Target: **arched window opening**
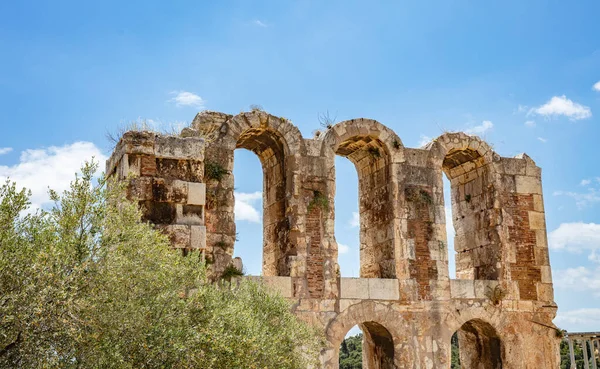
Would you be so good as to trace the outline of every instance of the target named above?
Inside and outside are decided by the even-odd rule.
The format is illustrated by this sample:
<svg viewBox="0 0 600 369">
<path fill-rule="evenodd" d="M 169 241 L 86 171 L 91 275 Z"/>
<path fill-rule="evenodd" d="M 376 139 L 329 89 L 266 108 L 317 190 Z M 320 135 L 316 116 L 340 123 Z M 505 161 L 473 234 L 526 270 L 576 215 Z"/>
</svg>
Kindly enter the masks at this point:
<svg viewBox="0 0 600 369">
<path fill-rule="evenodd" d="M 251 151 L 257 155 L 261 163 L 263 175 L 262 196 L 262 240 L 262 276 L 289 276 L 288 256 L 292 254 L 288 240 L 289 226 L 286 216 L 286 176 L 285 159 L 286 149 L 283 138 L 276 132 L 268 129 L 258 128 L 251 128 L 242 133 L 237 142 L 236 148 L 242 148 Z M 242 174 L 235 178 L 234 186 L 245 186 L 255 174 L 246 175 Z M 236 200 L 239 205 L 244 200 L 255 201 L 256 193 L 251 191 L 249 197 Z"/>
<path fill-rule="evenodd" d="M 243 263 L 243 273 L 250 275 L 262 275 L 263 217 L 262 205 L 263 193 L 262 177 L 255 174 L 262 172 L 261 163 L 255 154 L 247 150 L 235 150 L 233 172 L 235 180 L 234 198 L 235 198 L 234 212 L 236 227 L 236 240 L 233 255 L 234 259 L 234 265 Z M 242 265 L 236 265 L 237 269 Z"/>
<path fill-rule="evenodd" d="M 502 345 L 496 331 L 490 324 L 478 319 L 474 319 L 465 323 L 460 329 L 455 332 L 451 339 L 451 369 L 502 369 Z"/>
<path fill-rule="evenodd" d="M 443 162 L 443 169 L 450 182 L 450 192 L 452 213 L 451 217 L 455 233 L 454 242 L 456 274 L 457 279 L 497 280 L 501 273 L 498 262 L 501 258 L 500 238 L 496 229 L 498 217 L 496 209 L 494 209 L 495 193 L 492 176 L 490 172 L 490 165 L 478 151 L 468 148 L 457 150 L 451 150 L 446 156 Z"/>
<path fill-rule="evenodd" d="M 353 369 L 357 368 L 372 369 L 394 369 L 394 347 L 393 338 L 389 331 L 379 323 L 370 321 L 359 324 L 351 329 L 342 343 L 340 347 L 340 369 Z"/>
<path fill-rule="evenodd" d="M 356 169 L 349 160 L 341 157 L 335 157 L 335 164 L 336 178 L 335 203 L 336 214 L 335 221 L 335 236 L 338 246 L 338 261 L 341 277 L 359 277 L 360 273 L 360 237 L 359 235 L 360 229 L 358 191 L 358 179 Z"/>
<path fill-rule="evenodd" d="M 390 160 L 390 154 L 384 143 L 380 139 L 365 135 L 358 135 L 350 138 L 339 144 L 335 150 L 335 154 L 348 158 L 354 165 L 358 175 L 358 184 L 360 231 L 360 278 L 396 278 L 396 272 L 394 250 L 394 233 L 391 225 L 393 220 L 393 205 L 391 199 L 392 184 L 389 164 Z M 339 211 L 335 212 L 339 215 Z"/>
<path fill-rule="evenodd" d="M 348 331 L 340 346 L 339 357 L 339 369 L 362 369 L 362 352 L 363 334 L 358 325 L 356 325 Z"/>
</svg>

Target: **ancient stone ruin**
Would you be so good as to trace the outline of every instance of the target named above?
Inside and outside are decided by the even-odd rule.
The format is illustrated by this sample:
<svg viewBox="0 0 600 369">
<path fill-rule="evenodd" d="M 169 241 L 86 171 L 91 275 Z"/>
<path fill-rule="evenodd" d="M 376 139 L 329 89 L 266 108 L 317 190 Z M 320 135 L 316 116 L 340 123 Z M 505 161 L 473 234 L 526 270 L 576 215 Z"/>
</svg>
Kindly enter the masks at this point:
<svg viewBox="0 0 600 369">
<path fill-rule="evenodd" d="M 214 112 L 202 112 L 177 137 L 145 132 L 128 132 L 121 139 L 107 165 L 107 173 L 123 179 L 131 174 L 129 195 L 140 203 L 145 219 L 171 236 L 173 247 L 200 251 L 216 276 L 231 264 L 236 238 L 234 214 L 234 150 L 242 147 L 256 153 L 263 165 L 263 281 L 294 302 L 293 309 L 299 317 L 322 328 L 328 342 L 320 354 L 322 368 L 338 368 L 339 346 L 349 329 L 358 324 L 364 332 L 363 368 L 450 368 L 451 336 L 458 334 L 462 368 L 493 369 L 558 368 L 559 358 L 560 334 L 552 322 L 556 312 L 548 252 L 540 169 L 525 153 L 514 158 L 499 157 L 482 139 L 462 133 L 446 133 L 421 149 L 407 148 L 393 131 L 373 119 L 355 119 L 338 123 L 311 139 L 305 139 L 289 120 L 257 110 L 235 116 Z M 360 278 L 340 278 L 338 263 L 338 247 L 334 235 L 335 155 L 345 156 L 355 164 L 359 180 L 360 238 Z M 449 279 L 445 208 L 442 177 L 450 179 L 457 279 Z"/>
</svg>

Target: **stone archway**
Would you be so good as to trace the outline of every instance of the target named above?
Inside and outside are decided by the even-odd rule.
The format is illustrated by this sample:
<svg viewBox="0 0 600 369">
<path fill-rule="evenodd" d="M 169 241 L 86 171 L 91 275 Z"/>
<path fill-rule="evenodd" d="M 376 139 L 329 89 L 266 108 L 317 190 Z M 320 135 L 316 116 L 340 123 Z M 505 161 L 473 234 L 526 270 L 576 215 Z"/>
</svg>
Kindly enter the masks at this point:
<svg viewBox="0 0 600 369">
<path fill-rule="evenodd" d="M 219 179 L 211 178 L 209 171 L 205 173 L 207 205 L 206 209 L 207 249 L 220 267 L 227 265 L 232 256 L 236 236 L 234 214 L 234 199 L 233 152 L 237 149 L 246 149 L 255 153 L 261 162 L 263 182 L 263 256 L 262 275 L 267 276 L 291 276 L 291 258 L 298 253 L 296 240 L 290 240 L 290 230 L 299 219 L 295 214 L 287 214 L 290 203 L 290 189 L 294 187 L 295 176 L 294 169 L 297 165 L 297 160 L 305 151 L 299 130 L 285 119 L 272 116 L 262 111 L 257 110 L 247 113 L 242 113 L 235 116 L 227 116 L 212 112 L 204 112 L 197 115 L 191 126 L 196 130 L 202 132 L 208 144 L 205 151 L 205 172 L 209 169 L 220 171 Z"/>
<path fill-rule="evenodd" d="M 456 332 L 458 340 L 460 364 L 460 369 L 501 369 L 503 366 L 503 351 L 502 342 L 496 330 L 488 323 L 480 319 L 472 319 L 463 324 Z"/>
<path fill-rule="evenodd" d="M 497 187 L 495 183 L 495 169 L 492 164 L 495 154 L 489 146 L 477 137 L 467 135 L 463 133 L 446 133 L 435 140 L 429 146 L 436 166 L 440 166 L 450 182 L 452 205 L 451 209 L 453 226 L 455 231 L 454 248 L 456 252 L 456 275 L 458 279 L 493 280 L 499 280 L 503 272 L 499 266 L 502 256 L 501 240 L 497 228 L 501 219 L 498 214 L 499 208 L 496 197 Z"/>
<path fill-rule="evenodd" d="M 323 139 L 323 148 L 324 154 L 330 161 L 332 168 L 335 155 L 345 157 L 353 163 L 357 171 L 359 186 L 360 250 L 360 277 L 365 278 L 396 278 L 398 275 L 396 270 L 395 237 L 393 230 L 394 219 L 398 214 L 393 198 L 397 188 L 393 185 L 396 174 L 392 165 L 395 157 L 403 148 L 401 141 L 391 130 L 375 120 L 361 119 L 339 122 L 328 130 Z M 334 177 L 331 183 L 335 183 Z"/>
</svg>

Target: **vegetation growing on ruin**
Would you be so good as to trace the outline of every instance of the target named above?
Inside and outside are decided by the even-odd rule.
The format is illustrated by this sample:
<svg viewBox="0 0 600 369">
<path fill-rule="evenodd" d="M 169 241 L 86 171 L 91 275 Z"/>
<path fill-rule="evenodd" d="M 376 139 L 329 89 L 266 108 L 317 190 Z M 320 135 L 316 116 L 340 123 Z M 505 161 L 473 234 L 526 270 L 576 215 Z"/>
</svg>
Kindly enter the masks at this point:
<svg viewBox="0 0 600 369">
<path fill-rule="evenodd" d="M 206 161 L 204 165 L 204 173 L 206 178 L 210 180 L 215 180 L 219 182 L 220 182 L 225 174 L 227 174 L 227 170 L 220 165 L 219 163 L 208 161 Z"/>
<path fill-rule="evenodd" d="M 225 269 L 221 275 L 221 278 L 225 280 L 229 281 L 233 278 L 240 277 L 244 275 L 244 272 L 240 270 L 236 267 L 235 266 L 230 264 Z"/>
<path fill-rule="evenodd" d="M 331 117 L 328 110 L 324 113 L 320 113 L 318 116 L 318 120 L 322 128 L 329 130 L 336 124 L 337 118 L 337 113 L 335 117 Z"/>
<path fill-rule="evenodd" d="M 433 198 L 429 192 L 421 188 L 411 187 L 407 187 L 405 191 L 406 197 L 408 201 L 430 205 L 433 204 Z"/>
<path fill-rule="evenodd" d="M 316 207 L 317 207 L 323 210 L 323 211 L 327 211 L 329 208 L 329 201 L 327 197 L 319 191 L 313 191 L 313 197 L 309 203 L 308 206 L 308 210 L 309 212 Z"/>
<path fill-rule="evenodd" d="M 168 238 L 148 224 L 139 221 L 141 214 L 136 204 L 127 201 L 121 185 L 94 184 L 95 164 L 87 164 L 65 193 L 50 192 L 55 204 L 49 211 L 30 209 L 29 193 L 8 182 L 0 186 L 0 368 L 11 368 L 269 368 L 303 369 L 314 365 L 323 341 L 311 329 L 292 314 L 288 300 L 270 293 L 263 285 L 244 280 L 236 289 L 221 288 L 208 282 L 200 253 L 192 252 L 186 257 L 170 247 Z"/>
<path fill-rule="evenodd" d="M 370 146 L 367 148 L 367 152 L 374 158 L 379 158 L 381 157 L 381 153 L 379 148 L 378 147 Z"/>
</svg>

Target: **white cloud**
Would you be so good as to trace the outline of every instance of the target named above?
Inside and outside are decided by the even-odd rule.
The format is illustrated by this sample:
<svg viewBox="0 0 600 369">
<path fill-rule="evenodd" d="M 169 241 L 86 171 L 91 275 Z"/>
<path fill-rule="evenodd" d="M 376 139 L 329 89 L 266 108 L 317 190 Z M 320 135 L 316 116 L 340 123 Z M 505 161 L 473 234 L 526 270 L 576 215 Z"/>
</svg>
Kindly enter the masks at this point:
<svg viewBox="0 0 600 369">
<path fill-rule="evenodd" d="M 561 223 L 558 228 L 549 233 L 548 238 L 550 248 L 556 250 L 565 250 L 574 253 L 580 253 L 584 250 L 596 250 L 600 249 L 600 224 L 576 222 L 574 223 Z"/>
<path fill-rule="evenodd" d="M 262 192 L 258 191 L 252 193 L 234 192 L 235 199 L 234 212 L 236 220 L 242 220 L 254 223 L 261 223 L 261 217 L 259 211 L 254 207 L 258 205 L 262 200 Z"/>
<path fill-rule="evenodd" d="M 546 143 L 548 140 L 542 137 L 537 137 L 538 140 L 543 143 Z"/>
<path fill-rule="evenodd" d="M 8 153 L 12 151 L 13 149 L 10 147 L 3 147 L 5 148 L 0 148 L 0 155 L 3 155 Z"/>
<path fill-rule="evenodd" d="M 575 199 L 576 206 L 580 209 L 582 209 L 590 205 L 595 203 L 600 202 L 600 190 L 595 188 L 589 187 L 587 192 L 558 191 L 554 191 L 553 195 L 558 196 L 567 196 Z"/>
<path fill-rule="evenodd" d="M 428 136 L 424 135 L 420 135 L 420 140 L 418 146 L 419 147 L 423 147 L 432 141 L 432 138 Z"/>
<path fill-rule="evenodd" d="M 352 217 L 349 223 L 351 227 L 355 228 L 360 226 L 360 217 L 358 212 L 352 212 Z"/>
<path fill-rule="evenodd" d="M 549 101 L 542 105 L 529 111 L 528 115 L 536 114 L 548 117 L 555 116 L 565 116 L 572 120 L 578 120 L 590 118 L 592 115 L 590 108 L 575 102 L 569 99 L 564 95 L 560 96 L 554 96 Z"/>
<path fill-rule="evenodd" d="M 349 246 L 339 243 L 338 244 L 338 253 L 341 254 L 346 254 L 349 250 Z"/>
<path fill-rule="evenodd" d="M 168 101 L 174 102 L 177 107 L 189 106 L 201 109 L 205 107 L 205 102 L 200 96 L 195 94 L 191 92 L 183 91 L 174 91 L 170 93 L 175 96 Z"/>
<path fill-rule="evenodd" d="M 570 326 L 575 328 L 568 329 L 570 330 L 574 329 L 578 331 L 587 329 L 586 327 L 600 326 L 600 308 L 584 308 L 580 309 L 566 311 L 558 311 L 556 319 L 555 317 L 554 322 L 560 327 Z"/>
<path fill-rule="evenodd" d="M 524 122 L 525 126 L 530 127 L 531 127 L 531 128 L 536 126 L 536 122 L 532 120 L 528 120 Z"/>
<path fill-rule="evenodd" d="M 473 135 L 482 135 L 486 133 L 489 129 L 493 128 L 493 123 L 488 120 L 484 120 L 481 125 L 475 126 L 465 130 L 465 133 Z"/>
<path fill-rule="evenodd" d="M 583 186 L 589 186 L 587 185 L 591 184 L 591 180 L 587 179 L 583 179 L 582 181 L 581 179 L 580 185 Z"/>
<path fill-rule="evenodd" d="M 593 90 L 598 91 L 600 92 L 600 81 L 596 82 L 593 86 Z"/>
<path fill-rule="evenodd" d="M 8 177 L 12 181 L 16 182 L 18 187 L 25 187 L 32 191 L 31 201 L 33 208 L 39 208 L 49 203 L 48 188 L 61 192 L 68 189 L 70 183 L 85 161 L 89 161 L 94 157 L 102 170 L 106 158 L 97 146 L 90 142 L 76 142 L 72 144 L 59 147 L 55 146 L 39 149 L 29 149 L 22 152 L 18 163 L 11 166 L 0 165 L 0 182 L 4 182 Z"/>
<path fill-rule="evenodd" d="M 254 24 L 260 27 L 267 28 L 268 26 L 268 25 L 257 19 L 253 21 Z"/>
</svg>

